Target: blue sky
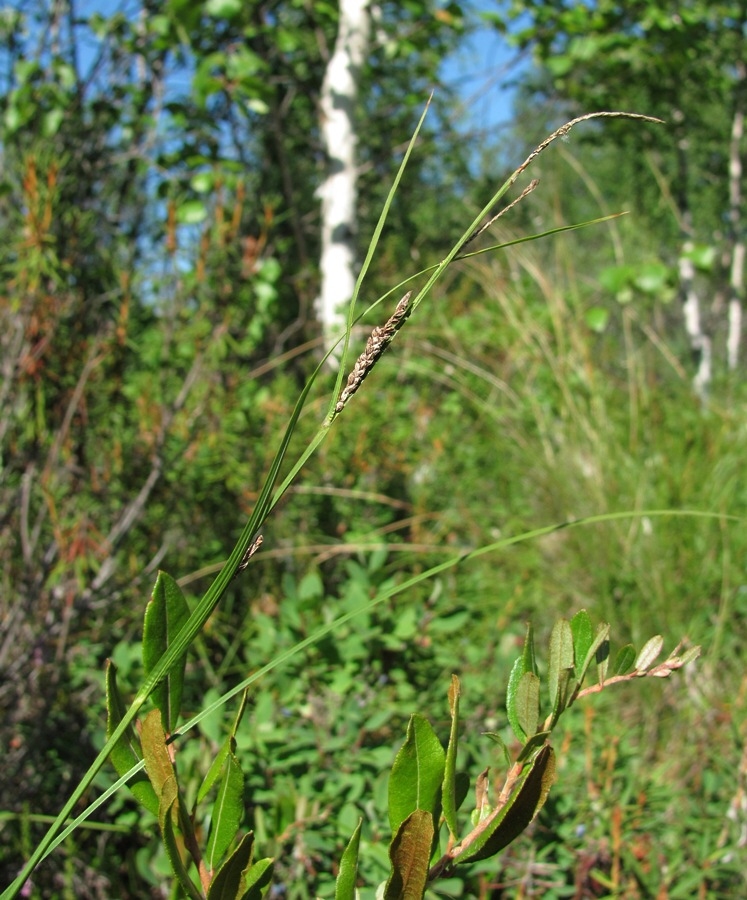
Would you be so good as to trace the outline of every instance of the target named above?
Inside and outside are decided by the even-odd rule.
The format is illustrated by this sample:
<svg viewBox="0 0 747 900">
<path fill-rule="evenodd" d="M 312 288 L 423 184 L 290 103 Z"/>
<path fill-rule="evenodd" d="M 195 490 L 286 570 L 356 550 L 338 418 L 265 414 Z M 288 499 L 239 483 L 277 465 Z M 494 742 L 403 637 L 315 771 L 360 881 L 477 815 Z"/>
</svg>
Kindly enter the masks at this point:
<svg viewBox="0 0 747 900">
<path fill-rule="evenodd" d="M 461 42 L 455 53 L 445 60 L 442 69 L 442 74 L 446 83 L 455 88 L 461 100 L 461 107 L 455 111 L 455 123 L 460 129 L 473 134 L 484 134 L 495 139 L 501 129 L 511 123 L 513 103 L 516 91 L 515 82 L 527 65 L 527 60 L 521 56 L 495 28 L 483 23 Z M 478 21 L 479 11 L 495 12 L 501 4 L 482 1 L 471 4 L 467 14 L 472 21 Z"/>
</svg>

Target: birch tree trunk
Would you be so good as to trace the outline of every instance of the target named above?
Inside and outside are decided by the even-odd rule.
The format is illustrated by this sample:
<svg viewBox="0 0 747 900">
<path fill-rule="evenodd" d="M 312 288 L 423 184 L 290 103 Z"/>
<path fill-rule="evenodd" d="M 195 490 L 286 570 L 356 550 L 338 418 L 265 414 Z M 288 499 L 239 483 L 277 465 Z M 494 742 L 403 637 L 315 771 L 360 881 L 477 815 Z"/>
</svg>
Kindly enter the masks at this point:
<svg viewBox="0 0 747 900">
<path fill-rule="evenodd" d="M 691 256 L 693 245 L 691 241 L 687 241 L 683 248 L 683 252 L 679 260 L 679 272 L 681 288 L 683 293 L 683 309 L 684 325 L 690 341 L 690 345 L 697 362 L 697 370 L 693 382 L 694 389 L 701 401 L 705 402 L 712 377 L 712 349 L 710 337 L 703 331 L 701 319 L 700 301 L 694 285 L 695 269 Z"/>
<path fill-rule="evenodd" d="M 354 112 L 358 89 L 359 73 L 367 51 L 370 26 L 368 12 L 370 0 L 340 0 L 339 26 L 334 51 L 326 68 L 321 97 L 321 133 L 328 161 L 328 174 L 318 191 L 321 202 L 322 219 L 321 280 L 320 293 L 316 302 L 316 312 L 323 331 L 325 353 L 343 329 L 346 321 L 345 305 L 352 297 L 356 280 L 355 247 L 357 182 L 356 153 L 357 138 L 354 120 Z"/>
<path fill-rule="evenodd" d="M 732 122 L 729 162 L 729 215 L 732 244 L 730 274 L 730 293 L 728 317 L 727 353 L 728 368 L 731 372 L 737 369 L 742 327 L 742 300 L 744 285 L 745 247 L 741 218 L 742 194 L 741 190 L 743 170 L 742 164 L 741 147 L 744 134 L 744 112 L 743 103 L 745 83 L 747 79 L 747 64 L 742 60 L 738 60 L 736 68 L 738 79 L 735 90 L 736 106 Z"/>
</svg>

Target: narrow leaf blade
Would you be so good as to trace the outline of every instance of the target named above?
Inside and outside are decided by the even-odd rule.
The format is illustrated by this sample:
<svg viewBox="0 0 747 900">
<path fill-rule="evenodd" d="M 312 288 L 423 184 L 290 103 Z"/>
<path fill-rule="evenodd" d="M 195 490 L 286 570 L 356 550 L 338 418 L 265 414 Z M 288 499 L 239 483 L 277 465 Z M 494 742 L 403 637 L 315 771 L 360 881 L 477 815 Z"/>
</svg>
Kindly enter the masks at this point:
<svg viewBox="0 0 747 900">
<path fill-rule="evenodd" d="M 203 900 L 202 895 L 190 878 L 181 856 L 176 839 L 173 822 L 175 815 L 175 807 L 178 803 L 178 789 L 176 779 L 173 774 L 163 785 L 160 794 L 159 819 L 164 845 L 170 864 L 179 883 L 187 894 L 193 900 Z"/>
<path fill-rule="evenodd" d="M 111 750 L 110 759 L 117 773 L 121 777 L 142 759 L 139 742 L 131 725 Z M 108 740 L 124 717 L 125 710 L 124 705 L 116 683 L 116 667 L 109 659 L 105 671 L 107 718 L 106 736 Z M 159 803 L 158 798 L 146 774 L 139 771 L 128 783 L 128 787 L 140 804 L 154 815 L 158 814 Z"/>
<path fill-rule="evenodd" d="M 341 859 L 340 866 L 335 888 L 335 900 L 355 900 L 358 864 L 358 858 L 362 823 L 360 819 Z"/>
<path fill-rule="evenodd" d="M 209 871 L 214 870 L 220 862 L 237 834 L 244 813 L 243 802 L 244 776 L 240 765 L 234 753 L 229 753 L 225 760 L 216 798 L 213 806 L 210 831 L 206 850 L 205 861 Z"/>
<path fill-rule="evenodd" d="M 460 682 L 456 675 L 452 675 L 451 683 L 448 695 L 451 723 L 449 742 L 447 748 L 445 761 L 444 778 L 442 789 L 442 802 L 444 818 L 452 836 L 456 838 L 458 831 L 456 793 L 456 771 L 458 736 L 459 714 Z"/>
<path fill-rule="evenodd" d="M 189 617 L 189 609 L 177 582 L 165 572 L 159 571 L 151 597 L 146 607 L 143 630 L 143 664 L 146 677 L 151 673 Z M 166 677 L 157 685 L 152 694 L 153 702 L 161 712 L 164 729 L 169 733 L 174 729 L 179 713 L 183 688 L 186 659 L 185 654 L 171 665 Z"/>
</svg>

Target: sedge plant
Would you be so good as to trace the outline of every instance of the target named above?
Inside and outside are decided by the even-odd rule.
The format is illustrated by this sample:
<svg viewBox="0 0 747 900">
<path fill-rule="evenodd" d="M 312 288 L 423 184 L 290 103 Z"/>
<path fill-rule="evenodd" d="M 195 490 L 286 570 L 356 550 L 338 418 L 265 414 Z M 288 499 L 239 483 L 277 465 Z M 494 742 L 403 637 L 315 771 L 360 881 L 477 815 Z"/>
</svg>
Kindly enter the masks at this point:
<svg viewBox="0 0 747 900">
<path fill-rule="evenodd" d="M 262 525 L 363 385 L 371 370 L 452 263 L 474 253 L 497 251 L 506 243 L 470 252 L 466 247 L 497 219 L 492 211 L 531 163 L 553 142 L 583 120 L 611 116 L 658 121 L 642 115 L 614 112 L 588 114 L 565 124 L 535 148 L 490 199 L 440 263 L 401 282 L 374 303 L 368 312 L 422 277 L 422 287 L 406 290 L 382 325 L 376 326 L 345 379 L 353 326 L 362 318 L 355 307 L 389 210 L 423 122 L 424 112 L 395 178 L 368 249 L 352 299 L 337 378 L 325 416 L 313 438 L 290 465 L 288 475 L 280 479 L 298 420 L 314 385 L 326 370 L 322 361 L 301 392 L 253 510 L 229 558 L 202 599 L 191 612 L 175 579 L 160 572 L 145 612 L 143 635 L 143 682 L 129 704 L 119 692 L 114 664 L 107 664 L 106 683 L 108 718 L 106 743 L 14 882 L 0 896 L 4 900 L 16 898 L 38 863 L 122 786 L 127 785 L 139 802 L 157 817 L 164 846 L 182 894 L 195 898 L 261 898 L 271 882 L 273 860 L 255 857 L 254 835 L 239 834 L 244 805 L 244 783 L 235 737 L 245 704 L 242 699 L 228 737 L 217 754 L 191 807 L 183 799 L 175 757 L 179 739 L 201 720 L 234 697 L 244 695 L 249 685 L 360 613 L 462 562 L 559 529 L 624 517 L 629 513 L 610 513 L 535 529 L 461 554 L 380 593 L 359 608 L 338 617 L 271 661 L 186 723 L 179 724 L 187 651 L 236 577 L 248 577 L 252 558 L 262 544 Z M 486 775 L 477 779 L 474 808 L 468 824 L 460 824 L 457 813 L 468 793 L 468 780 L 457 768 L 460 684 L 454 676 L 447 696 L 452 727 L 445 749 L 423 715 L 413 714 L 390 776 L 389 800 L 391 872 L 380 892 L 388 900 L 423 897 L 431 884 L 463 865 L 493 856 L 525 830 L 543 806 L 554 779 L 555 756 L 550 737 L 560 717 L 579 697 L 618 682 L 640 677 L 666 677 L 696 656 L 699 648 L 675 649 L 664 662 L 656 664 L 664 640 L 653 636 L 639 652 L 626 646 L 610 664 L 609 625 L 594 626 L 584 609 L 569 620 L 559 620 L 553 628 L 548 659 L 548 696 L 543 702 L 531 628 L 510 677 L 507 695 L 507 717 L 522 748 L 508 763 L 506 779 L 496 801 L 491 799 Z M 339 899 L 356 897 L 360 822 L 340 860 L 335 895 Z M 120 778 L 71 822 L 70 815 L 99 772 L 110 761 Z M 197 810 L 211 802 L 211 824 L 204 847 L 195 826 Z M 535 180 L 497 215 L 501 215 L 538 186 Z M 684 515 L 688 512 L 646 510 L 635 515 Z M 582 226 L 575 224 L 521 239 L 528 240 Z M 147 701 L 154 707 L 142 716 Z M 442 825 L 448 833 L 441 846 Z M 594 670 L 595 683 L 586 683 Z"/>
</svg>

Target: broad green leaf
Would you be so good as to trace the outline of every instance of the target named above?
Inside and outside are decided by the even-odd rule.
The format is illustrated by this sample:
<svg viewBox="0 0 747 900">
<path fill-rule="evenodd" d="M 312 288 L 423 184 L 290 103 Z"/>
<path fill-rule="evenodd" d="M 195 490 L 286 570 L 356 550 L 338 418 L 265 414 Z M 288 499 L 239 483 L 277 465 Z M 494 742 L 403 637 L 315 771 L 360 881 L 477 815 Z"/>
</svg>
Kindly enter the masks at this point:
<svg viewBox="0 0 747 900">
<path fill-rule="evenodd" d="M 459 715 L 460 682 L 456 675 L 452 675 L 448 696 L 451 724 L 449 740 L 446 753 L 443 784 L 442 789 L 442 803 L 444 818 L 451 834 L 456 838 L 458 831 L 457 818 L 456 773 Z"/>
<path fill-rule="evenodd" d="M 617 652 L 613 666 L 613 675 L 623 675 L 630 671 L 633 667 L 634 662 L 636 658 L 636 652 L 635 647 L 631 644 L 627 644 Z"/>
<path fill-rule="evenodd" d="M 255 862 L 247 871 L 245 875 L 246 889 L 240 900 L 262 900 L 265 888 L 270 882 L 272 878 L 274 863 L 274 858 L 263 858 Z"/>
<path fill-rule="evenodd" d="M 445 769 L 445 754 L 441 744 L 427 719 L 423 715 L 415 714 L 409 720 L 405 742 L 395 758 L 389 781 L 389 815 L 392 832 L 396 834 L 402 822 L 416 810 L 426 810 L 435 821 L 438 813 L 441 787 Z"/>
<path fill-rule="evenodd" d="M 616 294 L 630 285 L 637 271 L 635 266 L 629 265 L 616 265 L 603 268 L 598 277 L 601 285 L 607 290 L 614 294 Z"/>
<path fill-rule="evenodd" d="M 214 189 L 215 179 L 214 173 L 210 172 L 199 172 L 192 176 L 190 183 L 191 188 L 197 193 L 206 193 Z"/>
<path fill-rule="evenodd" d="M 221 866 L 211 881 L 208 893 L 208 900 L 237 900 L 243 896 L 247 888 L 245 875 L 250 866 L 253 849 L 254 837 L 253 832 L 248 832 L 241 840 L 238 845 Z"/>
<path fill-rule="evenodd" d="M 711 245 L 695 244 L 681 254 L 682 256 L 691 260 L 696 268 L 704 272 L 708 272 L 712 271 L 717 255 L 716 247 Z"/>
<path fill-rule="evenodd" d="M 205 7 L 205 13 L 210 16 L 229 19 L 238 15 L 242 8 L 242 0 L 206 0 Z"/>
<path fill-rule="evenodd" d="M 481 824 L 479 833 L 456 858 L 456 862 L 460 863 L 490 858 L 509 844 L 525 830 L 543 806 L 546 800 L 555 777 L 555 762 L 554 753 L 550 745 L 545 745 L 536 754 L 531 761 L 526 764 L 510 796 L 504 805 L 496 810 Z"/>
<path fill-rule="evenodd" d="M 203 896 L 191 880 L 183 861 L 176 839 L 173 821 L 175 812 L 174 807 L 178 802 L 178 790 L 176 778 L 173 774 L 163 785 L 160 795 L 159 819 L 164 845 L 170 864 L 179 883 L 187 894 L 193 900 L 203 900 Z"/>
<path fill-rule="evenodd" d="M 574 662 L 574 669 L 577 681 L 579 676 L 593 642 L 594 635 L 591 620 L 588 613 L 585 609 L 581 609 L 571 619 L 570 624 L 573 640 Z"/>
<path fill-rule="evenodd" d="M 600 334 L 604 332 L 609 321 L 610 315 L 609 310 L 603 307 L 598 306 L 594 306 L 587 309 L 584 313 L 584 320 L 588 328 L 595 333 Z"/>
<path fill-rule="evenodd" d="M 432 817 L 426 810 L 416 809 L 400 825 L 390 847 L 389 854 L 392 867 L 392 871 L 384 891 L 384 900 L 422 900 L 426 889 L 430 857 L 434 834 L 434 826 Z"/>
<path fill-rule="evenodd" d="M 210 830 L 205 857 L 205 861 L 209 871 L 215 870 L 236 836 L 244 813 L 243 799 L 244 779 L 241 767 L 234 753 L 230 752 L 226 757 L 216 798 L 213 806 Z"/>
<path fill-rule="evenodd" d="M 130 725 L 111 751 L 110 759 L 117 773 L 121 777 L 141 760 L 140 744 L 135 734 L 134 728 Z M 116 667 L 110 659 L 106 665 L 105 681 L 106 685 L 107 724 L 106 731 L 107 739 L 112 735 L 124 716 L 125 709 L 116 682 Z M 128 781 L 128 787 L 138 801 L 150 812 L 157 816 L 159 804 L 158 798 L 146 774 L 141 771 Z"/>
<path fill-rule="evenodd" d="M 540 712 L 540 678 L 532 672 L 526 672 L 519 681 L 515 701 L 515 710 L 521 727 L 527 737 L 531 737 L 537 731 Z"/>
<path fill-rule="evenodd" d="M 506 702 L 508 719 L 512 729 L 518 740 L 525 742 L 528 736 L 523 730 L 517 708 L 517 693 L 519 684 L 524 674 L 530 672 L 537 674 L 536 661 L 535 657 L 532 624 L 528 623 L 522 654 L 515 662 L 509 677 Z"/>
<path fill-rule="evenodd" d="M 362 822 L 359 818 L 358 823 L 350 840 L 344 852 L 341 860 L 335 888 L 335 900 L 355 900 L 358 865 L 358 859 Z"/>
<path fill-rule="evenodd" d="M 189 608 L 178 584 L 172 577 L 161 571 L 158 575 L 151 598 L 146 607 L 143 631 L 143 663 L 145 675 L 149 675 L 166 651 L 189 617 Z M 154 703 L 161 712 L 164 729 L 169 733 L 174 730 L 180 709 L 186 661 L 186 655 L 175 662 L 164 679 L 158 684 L 151 695 Z"/>
<path fill-rule="evenodd" d="M 176 215 L 177 221 L 181 224 L 193 225 L 203 222 L 206 218 L 208 213 L 205 204 L 198 200 L 183 201 L 176 210 Z"/>
<path fill-rule="evenodd" d="M 551 634 L 549 650 L 548 675 L 550 699 L 554 717 L 558 708 L 558 694 L 561 675 L 565 671 L 573 668 L 573 657 L 574 653 L 573 638 L 569 622 L 565 619 L 561 619 L 556 622 Z"/>
<path fill-rule="evenodd" d="M 635 660 L 634 669 L 639 672 L 644 672 L 648 670 L 661 653 L 663 646 L 663 636 L 657 635 L 648 640 L 643 647 Z"/>
<path fill-rule="evenodd" d="M 634 283 L 637 288 L 644 293 L 652 295 L 657 293 L 665 289 L 670 278 L 670 271 L 669 267 L 662 263 L 656 262 L 640 266 L 634 278 Z"/>
</svg>

